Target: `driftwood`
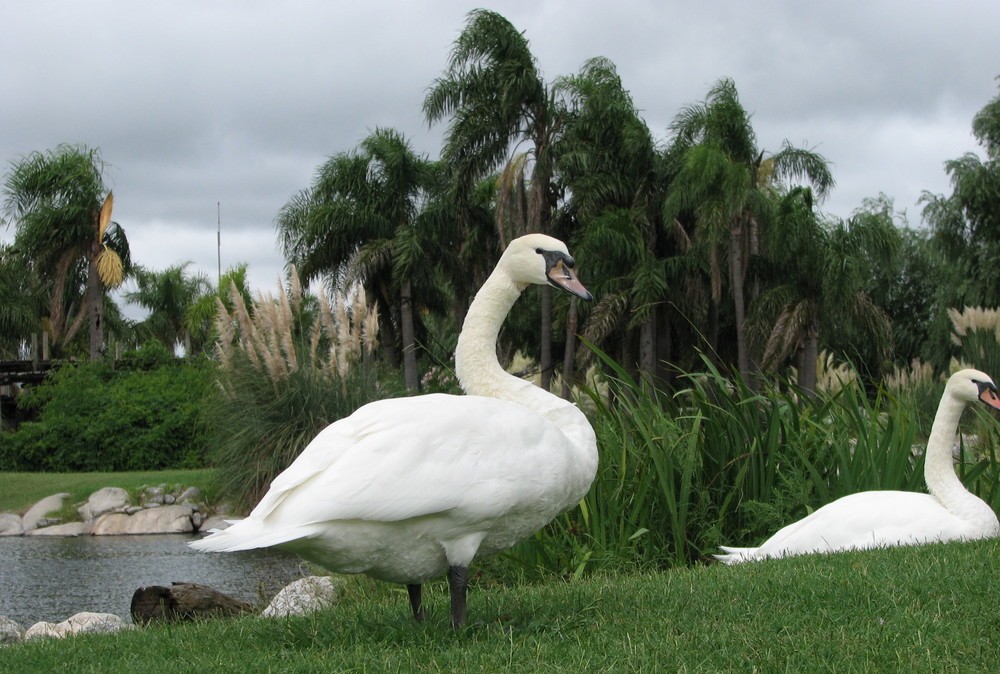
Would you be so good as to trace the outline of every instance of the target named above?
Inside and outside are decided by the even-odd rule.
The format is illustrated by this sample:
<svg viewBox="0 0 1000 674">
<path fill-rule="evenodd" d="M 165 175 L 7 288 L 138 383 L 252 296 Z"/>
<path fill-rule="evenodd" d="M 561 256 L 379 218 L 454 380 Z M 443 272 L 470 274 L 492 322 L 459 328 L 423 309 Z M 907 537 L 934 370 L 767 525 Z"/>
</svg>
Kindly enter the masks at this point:
<svg viewBox="0 0 1000 674">
<path fill-rule="evenodd" d="M 144 624 L 154 621 L 186 621 L 204 618 L 228 617 L 254 611 L 254 607 L 248 603 L 228 596 L 208 586 L 192 583 L 182 583 L 174 582 L 170 587 L 162 586 L 141 587 L 134 592 L 131 603 L 131 617 L 136 624 Z"/>
</svg>

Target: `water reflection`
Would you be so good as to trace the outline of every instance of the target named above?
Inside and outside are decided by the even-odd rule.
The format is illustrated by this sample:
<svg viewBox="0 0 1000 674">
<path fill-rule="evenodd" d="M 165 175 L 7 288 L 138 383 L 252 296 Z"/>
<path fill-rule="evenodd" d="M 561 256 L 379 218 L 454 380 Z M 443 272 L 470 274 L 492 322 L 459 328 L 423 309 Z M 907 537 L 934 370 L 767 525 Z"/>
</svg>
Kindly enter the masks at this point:
<svg viewBox="0 0 1000 674">
<path fill-rule="evenodd" d="M 178 534 L 163 535 L 91 536 L 56 538 L 22 536 L 0 537 L 0 615 L 14 620 L 26 627 L 42 620 L 59 622 L 80 611 L 111 612 L 130 622 L 129 609 L 132 595 L 138 587 L 151 585 L 168 585 L 173 581 L 203 583 L 234 597 L 257 604 L 261 596 L 270 597 L 289 582 L 308 573 L 296 556 L 274 550 L 265 550 L 212 554 L 193 551 L 187 545 L 193 536 Z"/>
</svg>

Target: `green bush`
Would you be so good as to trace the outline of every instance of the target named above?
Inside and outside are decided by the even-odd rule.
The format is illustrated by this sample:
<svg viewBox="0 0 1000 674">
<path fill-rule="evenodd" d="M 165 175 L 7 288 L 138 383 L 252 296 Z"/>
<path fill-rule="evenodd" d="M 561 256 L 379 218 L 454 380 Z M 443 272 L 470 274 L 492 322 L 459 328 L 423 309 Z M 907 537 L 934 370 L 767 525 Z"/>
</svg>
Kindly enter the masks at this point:
<svg viewBox="0 0 1000 674">
<path fill-rule="evenodd" d="M 211 383 L 211 365 L 205 360 L 180 361 L 145 349 L 129 361 L 133 366 L 146 369 L 115 369 L 101 362 L 64 365 L 50 374 L 42 384 L 26 391 L 17 403 L 36 414 L 36 420 L 23 423 L 17 430 L 0 436 L 0 471 L 50 471 L 54 472 L 155 470 L 167 468 L 194 468 L 204 466 L 204 429 L 201 419 L 202 404 Z"/>
</svg>

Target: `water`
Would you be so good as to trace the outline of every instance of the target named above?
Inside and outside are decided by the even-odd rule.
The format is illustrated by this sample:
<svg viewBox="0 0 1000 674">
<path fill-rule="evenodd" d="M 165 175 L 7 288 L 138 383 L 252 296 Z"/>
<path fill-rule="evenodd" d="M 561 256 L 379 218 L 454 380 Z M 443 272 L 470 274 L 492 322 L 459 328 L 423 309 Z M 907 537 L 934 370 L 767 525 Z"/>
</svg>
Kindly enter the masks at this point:
<svg viewBox="0 0 1000 674">
<path fill-rule="evenodd" d="M 12 536 L 0 537 L 0 614 L 28 627 L 39 621 L 59 622 L 81 611 L 112 613 L 131 623 L 130 604 L 133 593 L 141 586 L 160 585 L 168 586 L 173 582 L 192 582 L 207 585 L 228 595 L 258 605 L 262 596 L 269 598 L 290 582 L 308 573 L 297 556 L 275 550 L 258 550 L 230 553 L 203 553 L 192 550 L 186 545 L 195 537 L 182 534 L 161 535 L 50 537 Z"/>
</svg>

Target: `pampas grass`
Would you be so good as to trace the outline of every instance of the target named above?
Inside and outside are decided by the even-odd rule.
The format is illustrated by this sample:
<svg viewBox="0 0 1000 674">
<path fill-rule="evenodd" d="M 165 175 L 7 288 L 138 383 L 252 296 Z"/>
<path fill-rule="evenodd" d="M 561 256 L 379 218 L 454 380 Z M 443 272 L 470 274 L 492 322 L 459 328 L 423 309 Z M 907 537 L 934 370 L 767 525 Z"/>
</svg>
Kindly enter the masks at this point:
<svg viewBox="0 0 1000 674">
<path fill-rule="evenodd" d="M 378 396 L 377 384 L 370 356 L 377 346 L 378 307 L 369 304 L 360 285 L 332 295 L 322 290 L 316 296 L 305 293 L 293 267 L 287 286 L 278 285 L 278 293 L 259 293 L 249 307 L 233 286 L 231 312 L 219 301 L 216 325 L 219 337 L 215 350 L 219 361 L 217 394 L 207 414 L 220 494 L 240 510 L 247 510 L 259 500 L 275 476 L 291 463 L 320 430 Z"/>
</svg>

